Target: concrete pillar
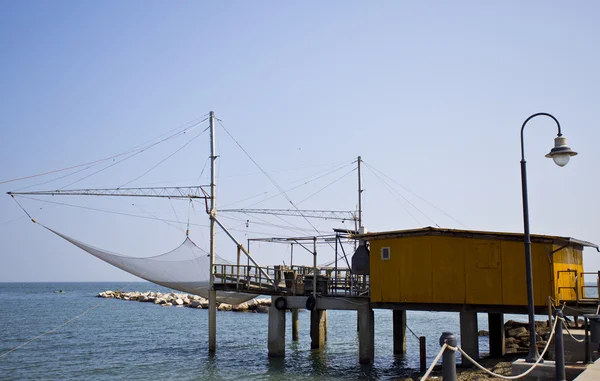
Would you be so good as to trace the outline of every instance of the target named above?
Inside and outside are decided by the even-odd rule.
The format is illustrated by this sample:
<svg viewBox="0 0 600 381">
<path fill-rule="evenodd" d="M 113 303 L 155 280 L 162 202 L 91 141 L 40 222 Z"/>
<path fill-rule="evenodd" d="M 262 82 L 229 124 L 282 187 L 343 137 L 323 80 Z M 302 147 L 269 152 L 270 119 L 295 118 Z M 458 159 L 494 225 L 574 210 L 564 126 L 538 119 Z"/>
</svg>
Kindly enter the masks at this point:
<svg viewBox="0 0 600 381">
<path fill-rule="evenodd" d="M 292 328 L 292 340 L 294 341 L 298 341 L 299 339 L 299 329 L 298 308 L 292 308 L 292 324 L 291 322 Z"/>
<path fill-rule="evenodd" d="M 327 341 L 328 333 L 328 311 L 326 310 L 323 311 L 324 319 L 324 336 L 325 342 Z"/>
<path fill-rule="evenodd" d="M 268 357 L 284 357 L 285 353 L 285 310 L 278 310 L 275 306 L 275 297 L 273 297 L 272 304 L 269 309 L 268 326 Z"/>
<path fill-rule="evenodd" d="M 490 349 L 490 357 L 500 357 L 504 356 L 506 352 L 505 341 L 504 318 L 504 314 L 500 313 L 489 313 L 488 316 L 489 343 Z"/>
<path fill-rule="evenodd" d="M 325 310 L 315 310 L 317 309 L 311 311 L 311 325 L 310 329 L 311 341 L 311 349 L 319 349 L 324 347 L 326 339 L 326 326 L 327 314 Z"/>
<path fill-rule="evenodd" d="M 406 354 L 406 310 L 393 310 L 393 354 Z"/>
<path fill-rule="evenodd" d="M 359 362 L 362 364 L 371 364 L 374 360 L 374 312 L 368 304 L 367 305 L 359 307 L 358 311 L 359 317 L 358 322 L 359 320 Z"/>
<path fill-rule="evenodd" d="M 460 311 L 460 340 L 462 349 L 471 357 L 475 360 L 479 360 L 478 332 L 477 313 L 470 311 Z M 468 367 L 472 366 L 471 362 L 462 357 L 462 367 Z"/>
</svg>

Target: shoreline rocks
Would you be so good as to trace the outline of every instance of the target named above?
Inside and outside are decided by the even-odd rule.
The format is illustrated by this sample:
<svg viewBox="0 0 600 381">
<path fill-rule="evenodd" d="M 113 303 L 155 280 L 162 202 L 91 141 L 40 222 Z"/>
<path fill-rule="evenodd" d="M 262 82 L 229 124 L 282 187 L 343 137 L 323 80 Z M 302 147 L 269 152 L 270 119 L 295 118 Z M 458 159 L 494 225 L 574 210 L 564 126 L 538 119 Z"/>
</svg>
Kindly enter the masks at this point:
<svg viewBox="0 0 600 381">
<path fill-rule="evenodd" d="M 107 290 L 99 293 L 95 296 L 102 298 L 109 298 L 133 301 L 153 303 L 157 305 L 166 306 L 172 306 L 193 308 L 200 309 L 208 308 L 208 300 L 197 295 L 179 293 L 141 292 L 136 291 L 132 292 L 128 292 Z M 217 302 L 217 311 L 223 311 L 266 313 L 271 305 L 271 298 L 255 298 L 243 303 L 235 305 Z"/>
<path fill-rule="evenodd" d="M 509 354 L 525 352 L 529 352 L 529 345 L 530 335 L 528 329 L 528 322 L 518 322 L 513 320 L 509 320 L 504 324 L 505 334 L 505 341 L 506 353 Z M 536 345 L 539 351 L 543 350 L 547 343 L 551 332 L 551 327 L 548 326 L 546 321 L 535 321 L 536 339 Z"/>
</svg>

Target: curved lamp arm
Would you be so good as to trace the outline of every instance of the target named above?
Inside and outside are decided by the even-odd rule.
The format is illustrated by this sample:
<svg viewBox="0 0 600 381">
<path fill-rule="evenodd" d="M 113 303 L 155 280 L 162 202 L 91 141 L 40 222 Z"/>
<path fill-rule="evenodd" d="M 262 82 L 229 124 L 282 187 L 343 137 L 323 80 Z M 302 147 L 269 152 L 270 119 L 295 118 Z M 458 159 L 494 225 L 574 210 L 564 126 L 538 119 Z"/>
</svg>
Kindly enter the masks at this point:
<svg viewBox="0 0 600 381">
<path fill-rule="evenodd" d="M 562 136 L 560 124 L 558 120 L 552 115 L 548 113 L 542 113 L 544 112 L 540 113 L 537 113 L 530 116 L 525 120 L 522 126 L 521 131 L 521 145 L 522 161 L 525 161 L 524 154 L 524 143 L 523 132 L 526 124 L 533 118 L 539 116 L 547 116 L 553 119 L 556 123 L 558 128 L 558 132 L 557 136 Z"/>
</svg>

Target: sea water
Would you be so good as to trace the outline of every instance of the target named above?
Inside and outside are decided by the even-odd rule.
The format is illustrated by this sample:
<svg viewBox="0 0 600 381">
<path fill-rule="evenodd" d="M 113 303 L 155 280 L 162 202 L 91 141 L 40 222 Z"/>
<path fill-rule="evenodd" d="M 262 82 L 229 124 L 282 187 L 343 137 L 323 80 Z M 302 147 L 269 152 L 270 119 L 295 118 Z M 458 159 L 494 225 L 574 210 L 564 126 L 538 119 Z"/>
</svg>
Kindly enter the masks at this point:
<svg viewBox="0 0 600 381">
<path fill-rule="evenodd" d="M 459 333 L 458 313 L 408 311 L 407 316 L 407 355 L 393 356 L 392 327 L 392 311 L 375 309 L 375 363 L 369 366 L 358 364 L 358 337 L 356 327 L 356 311 L 328 311 L 328 334 L 326 346 L 321 350 L 310 350 L 310 312 L 299 312 L 300 342 L 291 341 L 291 312 L 287 316 L 286 358 L 270 359 L 267 355 L 267 335 L 268 313 L 217 312 L 217 352 L 212 356 L 208 351 L 207 328 L 208 310 L 177 307 L 164 307 L 148 303 L 94 297 L 101 291 L 120 289 L 124 286 L 112 283 L 0 283 L 0 355 L 39 336 L 34 340 L 0 358 L 0 380 L 205 380 L 364 379 L 392 379 L 407 376 L 419 368 L 419 346 L 417 336 L 426 336 L 428 365 L 439 352 L 438 338 L 445 331 Z M 166 292 L 170 290 L 145 282 L 129 284 L 125 291 L 155 291 Z M 484 356 L 489 350 L 488 337 L 479 337 L 480 353 Z M 487 329 L 487 314 L 478 314 L 479 329 Z M 526 315 L 505 316 L 527 321 Z"/>
</svg>

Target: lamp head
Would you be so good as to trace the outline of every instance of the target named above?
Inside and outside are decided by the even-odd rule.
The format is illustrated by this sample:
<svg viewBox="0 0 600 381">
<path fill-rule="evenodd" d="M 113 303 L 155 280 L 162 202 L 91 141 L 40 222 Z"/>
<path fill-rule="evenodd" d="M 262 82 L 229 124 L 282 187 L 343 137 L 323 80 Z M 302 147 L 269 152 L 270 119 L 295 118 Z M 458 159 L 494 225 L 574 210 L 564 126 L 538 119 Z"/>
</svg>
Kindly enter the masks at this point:
<svg viewBox="0 0 600 381">
<path fill-rule="evenodd" d="M 562 167 L 566 165 L 569 161 L 570 157 L 578 154 L 574 151 L 567 145 L 566 138 L 559 134 L 555 139 L 555 147 L 551 149 L 549 153 L 544 156 L 548 158 L 552 158 L 556 165 Z"/>
</svg>

